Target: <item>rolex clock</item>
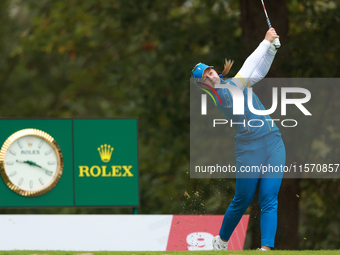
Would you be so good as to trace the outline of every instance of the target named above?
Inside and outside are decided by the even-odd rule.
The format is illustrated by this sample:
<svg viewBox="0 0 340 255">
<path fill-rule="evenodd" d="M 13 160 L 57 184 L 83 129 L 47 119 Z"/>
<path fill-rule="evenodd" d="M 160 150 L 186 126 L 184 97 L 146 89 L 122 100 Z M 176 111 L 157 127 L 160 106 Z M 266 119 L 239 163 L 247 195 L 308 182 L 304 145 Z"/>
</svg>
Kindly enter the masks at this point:
<svg viewBox="0 0 340 255">
<path fill-rule="evenodd" d="M 1 148 L 0 155 L 0 173 L 3 180 L 9 189 L 22 196 L 31 197 L 43 195 L 53 189 L 59 181 L 63 171 L 63 157 L 60 149 L 54 138 L 45 132 L 37 129 L 23 129 L 12 134 L 4 143 Z"/>
</svg>

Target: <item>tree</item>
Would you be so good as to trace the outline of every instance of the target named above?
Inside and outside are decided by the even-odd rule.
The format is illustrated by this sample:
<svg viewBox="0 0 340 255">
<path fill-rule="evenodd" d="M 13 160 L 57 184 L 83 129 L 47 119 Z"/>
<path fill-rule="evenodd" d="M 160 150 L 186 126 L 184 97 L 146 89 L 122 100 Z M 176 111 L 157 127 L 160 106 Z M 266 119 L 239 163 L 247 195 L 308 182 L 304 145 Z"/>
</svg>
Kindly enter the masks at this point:
<svg viewBox="0 0 340 255">
<path fill-rule="evenodd" d="M 275 247 L 278 249 L 298 249 L 299 245 L 298 232 L 299 213 L 298 204 L 299 202 L 296 198 L 296 194 L 299 194 L 299 179 L 283 179 L 279 196 L 278 223 L 278 228 Z M 279 61 L 275 60 L 273 67 L 267 77 L 290 77 L 289 71 L 283 69 L 281 64 L 289 59 L 289 55 L 287 54 L 287 50 L 284 49 L 289 42 L 288 33 L 288 11 L 286 1 L 282 0 L 278 1 L 267 1 L 266 4 L 267 11 L 273 26 L 279 35 L 282 46 L 277 55 Z M 261 33 L 258 31 L 266 31 L 268 27 L 262 8 L 260 1 L 252 1 L 240 0 L 241 18 L 241 22 L 244 40 L 249 44 L 253 46 L 255 41 L 257 43 L 263 39 L 263 32 Z M 260 210 L 258 205 L 256 196 L 252 204 L 252 208 L 251 219 L 256 221 L 251 227 L 252 231 L 252 249 L 258 247 L 260 242 L 259 226 Z M 271 90 L 266 89 L 262 87 L 256 90 L 259 95 L 264 98 L 271 98 L 270 94 Z M 287 149 L 287 164 L 294 162 L 294 158 Z M 290 143 L 294 142 L 294 140 L 284 139 L 286 147 L 290 147 Z M 284 51 L 282 56 L 280 51 Z"/>
<path fill-rule="evenodd" d="M 246 57 L 260 40 L 267 28 L 260 2 L 246 1 L 187 1 L 181 0 L 171 1 L 97 0 L 11 1 L 0 1 L 0 55 L 1 104 L 0 109 L 2 117 L 138 117 L 140 132 L 141 213 L 208 214 L 223 214 L 234 193 L 235 180 L 223 179 L 189 179 L 189 74 L 194 65 L 201 61 L 222 67 L 224 58 L 234 59 L 235 63 L 229 75 L 235 75 Z M 336 42 L 339 38 L 336 20 L 340 11 L 334 1 L 287 1 L 288 12 L 282 0 L 266 2 L 271 20 L 281 35 L 282 46 L 274 63 L 270 77 L 336 77 L 339 52 Z M 330 199 L 339 201 L 338 181 L 302 180 L 300 186 L 292 181 L 281 188 L 295 205 L 280 206 L 280 214 L 286 206 L 294 213 L 300 200 L 300 244 L 302 248 L 339 247 L 337 243 L 338 233 L 333 228 L 338 220 L 336 210 L 339 203 L 330 203 Z M 339 154 L 338 141 L 339 130 L 336 118 L 329 118 L 329 111 L 336 111 L 339 105 L 335 98 L 339 91 L 328 91 L 315 107 L 315 121 L 324 121 L 324 125 L 318 129 L 306 127 L 303 132 L 284 134 L 286 144 L 293 155 L 288 155 L 290 161 L 307 162 L 312 158 L 336 162 Z M 128 208 L 66 208 L 38 209 L 0 209 L 1 213 L 132 213 Z M 332 152 L 327 154 L 320 144 L 329 144 Z M 293 216 L 294 222 L 293 231 L 296 236 L 297 218 Z M 270 91 L 259 88 L 258 94 L 265 95 Z M 291 248 L 297 247 L 290 236 L 289 242 Z M 258 34 L 254 29 L 253 24 L 258 26 Z M 328 198 L 330 190 L 336 191 Z M 233 161 L 232 155 L 225 160 Z M 310 142 L 299 144 L 301 140 Z M 333 234 L 325 235 L 328 230 Z M 282 224 L 288 219 L 281 219 Z"/>
</svg>

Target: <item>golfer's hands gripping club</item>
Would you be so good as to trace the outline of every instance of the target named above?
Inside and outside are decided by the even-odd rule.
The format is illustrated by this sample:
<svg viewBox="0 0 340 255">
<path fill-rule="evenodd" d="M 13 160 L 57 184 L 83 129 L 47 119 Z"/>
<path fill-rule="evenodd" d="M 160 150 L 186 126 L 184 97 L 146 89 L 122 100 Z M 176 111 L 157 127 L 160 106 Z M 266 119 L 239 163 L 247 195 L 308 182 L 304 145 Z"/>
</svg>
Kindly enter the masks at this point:
<svg viewBox="0 0 340 255">
<path fill-rule="evenodd" d="M 269 41 L 269 42 L 273 44 L 276 50 L 280 48 L 281 44 L 280 45 L 279 37 L 276 32 L 274 28 L 270 28 L 266 33 L 265 37 L 264 39 Z"/>
</svg>

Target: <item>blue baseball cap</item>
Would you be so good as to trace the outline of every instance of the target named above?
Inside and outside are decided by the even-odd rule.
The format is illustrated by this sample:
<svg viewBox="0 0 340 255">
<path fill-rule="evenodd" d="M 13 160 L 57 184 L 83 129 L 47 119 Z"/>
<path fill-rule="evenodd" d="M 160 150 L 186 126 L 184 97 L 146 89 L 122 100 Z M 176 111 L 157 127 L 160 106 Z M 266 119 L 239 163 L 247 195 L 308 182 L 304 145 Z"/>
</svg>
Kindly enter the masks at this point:
<svg viewBox="0 0 340 255">
<path fill-rule="evenodd" d="M 191 76 L 192 78 L 201 79 L 203 75 L 204 70 L 207 68 L 213 68 L 213 66 L 209 66 L 205 64 L 201 63 L 198 63 L 193 69 L 191 72 Z"/>
</svg>

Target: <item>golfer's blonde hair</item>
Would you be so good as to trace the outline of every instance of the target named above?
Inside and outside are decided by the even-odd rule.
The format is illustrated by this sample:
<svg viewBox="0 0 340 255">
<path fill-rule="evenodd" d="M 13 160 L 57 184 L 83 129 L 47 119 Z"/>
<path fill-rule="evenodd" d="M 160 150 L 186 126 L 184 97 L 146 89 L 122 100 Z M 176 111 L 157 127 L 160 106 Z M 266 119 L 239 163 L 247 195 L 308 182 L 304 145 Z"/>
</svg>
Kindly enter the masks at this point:
<svg viewBox="0 0 340 255">
<path fill-rule="evenodd" d="M 227 74 L 230 70 L 234 62 L 233 60 L 229 60 L 225 59 L 224 69 L 222 73 L 223 76 Z"/>
</svg>

